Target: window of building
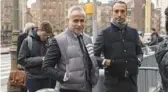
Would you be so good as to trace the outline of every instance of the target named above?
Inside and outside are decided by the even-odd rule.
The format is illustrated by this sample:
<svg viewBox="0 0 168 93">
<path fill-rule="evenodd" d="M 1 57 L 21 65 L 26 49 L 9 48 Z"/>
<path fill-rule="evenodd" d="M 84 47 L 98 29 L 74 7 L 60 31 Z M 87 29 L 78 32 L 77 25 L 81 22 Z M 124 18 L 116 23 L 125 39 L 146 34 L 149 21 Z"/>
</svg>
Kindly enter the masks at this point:
<svg viewBox="0 0 168 93">
<path fill-rule="evenodd" d="M 9 26 L 7 24 L 6 27 L 7 31 L 9 28 Z"/>
<path fill-rule="evenodd" d="M 43 17 L 46 17 L 46 14 L 44 12 Z"/>
<path fill-rule="evenodd" d="M 4 30 L 4 26 L 3 25 L 1 26 L 2 30 Z"/>
<path fill-rule="evenodd" d="M 46 3 L 44 1 L 43 3 L 43 7 L 45 8 L 46 7 Z"/>
<path fill-rule="evenodd" d="M 66 3 L 66 7 L 68 8 L 68 3 Z"/>
<path fill-rule="evenodd" d="M 53 28 L 54 29 L 57 27 L 54 25 Z"/>
<path fill-rule="evenodd" d="M 53 20 L 55 21 L 56 20 L 56 16 L 53 15 Z"/>
<path fill-rule="evenodd" d="M 43 12 L 46 13 L 46 9 L 43 9 Z"/>
<path fill-rule="evenodd" d="M 52 13 L 52 9 L 49 9 L 49 13 L 51 14 Z"/>
<path fill-rule="evenodd" d="M 56 2 L 53 2 L 52 7 L 53 10 L 56 6 Z"/>
</svg>

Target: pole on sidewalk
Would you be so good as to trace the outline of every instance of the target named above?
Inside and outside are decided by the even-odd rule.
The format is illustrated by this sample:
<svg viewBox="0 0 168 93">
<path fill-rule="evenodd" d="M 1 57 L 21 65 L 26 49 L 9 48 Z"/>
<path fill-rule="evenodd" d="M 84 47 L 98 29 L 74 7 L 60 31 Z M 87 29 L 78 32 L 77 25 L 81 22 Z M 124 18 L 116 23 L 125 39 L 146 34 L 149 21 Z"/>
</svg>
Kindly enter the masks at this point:
<svg viewBox="0 0 168 93">
<path fill-rule="evenodd" d="M 93 42 L 94 44 L 97 36 L 97 0 L 93 0 L 94 12 L 92 18 L 92 28 L 93 38 Z"/>
<path fill-rule="evenodd" d="M 145 9 L 145 33 L 150 33 L 151 27 L 151 0 L 146 0 Z"/>
<path fill-rule="evenodd" d="M 87 16 L 87 31 L 92 33 L 89 34 L 92 34 L 93 38 L 93 42 L 94 44 L 97 34 L 97 5 L 96 0 L 93 0 L 93 4 L 92 2 L 89 2 L 89 0 L 87 0 L 87 4 L 85 5 L 85 9 Z M 91 31 L 88 31 L 89 30 Z"/>
<path fill-rule="evenodd" d="M 13 24 L 12 22 L 13 26 L 12 33 L 12 45 L 10 49 L 11 59 L 11 72 L 17 69 L 17 59 L 16 55 L 17 41 L 18 36 L 19 32 L 19 25 L 20 27 L 19 20 L 19 1 L 21 0 L 13 0 L 13 9 L 12 14 L 13 12 L 13 18 L 12 16 L 13 22 L 12 20 Z M 20 88 L 9 85 L 9 83 L 7 83 L 7 91 L 10 92 L 16 92 L 20 91 Z"/>
</svg>

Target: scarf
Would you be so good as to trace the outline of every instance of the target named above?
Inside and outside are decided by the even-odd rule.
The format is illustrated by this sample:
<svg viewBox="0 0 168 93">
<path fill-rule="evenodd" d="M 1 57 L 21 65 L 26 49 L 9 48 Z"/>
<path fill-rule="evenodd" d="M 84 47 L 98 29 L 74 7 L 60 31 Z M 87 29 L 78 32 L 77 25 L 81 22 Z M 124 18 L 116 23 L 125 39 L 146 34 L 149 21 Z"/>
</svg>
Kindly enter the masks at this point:
<svg viewBox="0 0 168 93">
<path fill-rule="evenodd" d="M 120 29 L 124 30 L 123 29 L 127 26 L 127 23 L 125 22 L 120 23 L 122 22 L 118 22 L 114 20 L 112 20 L 112 24 L 114 25 Z"/>
</svg>

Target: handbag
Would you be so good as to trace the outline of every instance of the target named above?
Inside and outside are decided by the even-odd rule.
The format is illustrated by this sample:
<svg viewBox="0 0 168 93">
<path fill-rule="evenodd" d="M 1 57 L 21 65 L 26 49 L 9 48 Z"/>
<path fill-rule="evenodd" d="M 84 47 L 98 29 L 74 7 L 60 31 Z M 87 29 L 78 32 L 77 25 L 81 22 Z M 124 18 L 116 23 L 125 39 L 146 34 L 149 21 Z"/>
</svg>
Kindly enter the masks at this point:
<svg viewBox="0 0 168 93">
<path fill-rule="evenodd" d="M 9 77 L 9 82 L 8 80 L 9 85 L 19 87 L 26 87 L 26 76 L 25 71 L 21 70 L 17 70 L 19 69 L 12 71 L 11 70 Z"/>
</svg>

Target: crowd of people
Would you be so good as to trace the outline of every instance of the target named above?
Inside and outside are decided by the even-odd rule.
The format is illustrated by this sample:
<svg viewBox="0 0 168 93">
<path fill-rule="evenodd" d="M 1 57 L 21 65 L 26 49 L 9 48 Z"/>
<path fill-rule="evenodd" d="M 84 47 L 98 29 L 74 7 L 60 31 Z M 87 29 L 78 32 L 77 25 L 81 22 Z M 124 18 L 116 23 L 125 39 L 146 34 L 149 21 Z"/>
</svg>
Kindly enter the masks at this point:
<svg viewBox="0 0 168 93">
<path fill-rule="evenodd" d="M 26 72 L 26 88 L 21 90 L 24 91 L 34 92 L 40 89 L 45 88 L 55 88 L 56 82 L 60 82 L 59 89 L 60 92 L 92 92 L 92 88 L 96 85 L 99 77 L 99 69 L 102 68 L 105 70 L 105 75 L 104 84 L 106 92 L 138 92 L 137 82 L 138 68 L 140 66 L 143 59 L 143 55 L 142 48 L 138 32 L 135 28 L 128 26 L 126 21 L 127 13 L 127 6 L 125 2 L 120 1 L 116 1 L 112 6 L 111 21 L 110 26 L 103 30 L 99 33 L 94 44 L 93 44 L 90 36 L 86 34 L 84 30 L 86 23 L 86 14 L 83 8 L 79 6 L 73 6 L 68 10 L 67 23 L 67 28 L 65 28 L 65 31 L 58 35 L 54 36 L 50 22 L 46 21 L 42 22 L 37 28 L 33 23 L 26 23 L 24 31 L 18 38 L 17 57 L 18 68 Z M 149 45 L 157 44 L 159 42 L 164 41 L 155 38 L 160 36 L 155 32 L 155 29 L 151 29 L 154 31 L 152 35 L 152 41 Z"/>
</svg>

